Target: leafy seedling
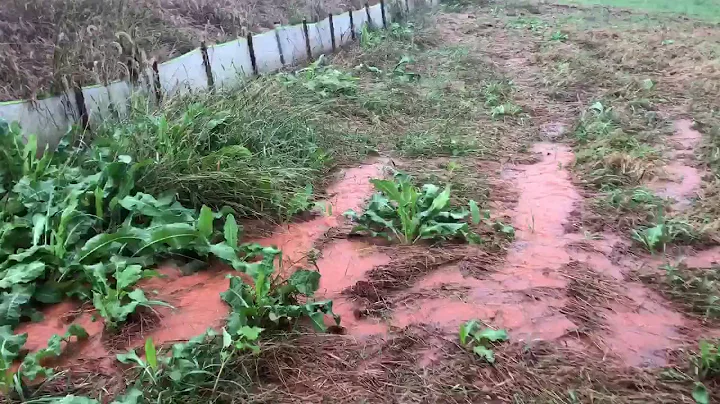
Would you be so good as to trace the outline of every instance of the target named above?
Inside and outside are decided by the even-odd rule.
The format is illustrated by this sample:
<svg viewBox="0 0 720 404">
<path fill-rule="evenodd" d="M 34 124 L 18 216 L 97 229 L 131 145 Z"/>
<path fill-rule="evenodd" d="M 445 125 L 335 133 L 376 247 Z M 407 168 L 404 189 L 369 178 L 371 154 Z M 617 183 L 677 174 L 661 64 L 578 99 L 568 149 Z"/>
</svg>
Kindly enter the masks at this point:
<svg viewBox="0 0 720 404">
<path fill-rule="evenodd" d="M 450 185 L 446 186 L 444 190 L 433 184 L 424 184 L 421 190 L 415 187 L 408 176 L 399 173 L 391 180 L 374 179 L 370 181 L 378 192 L 373 195 L 365 211 L 360 214 L 352 210 L 343 213 L 355 223 L 352 233 L 364 233 L 374 237 L 397 238 L 402 244 L 412 244 L 422 240 L 434 240 L 458 238 L 474 243 L 481 243 L 480 237 L 471 231 L 466 220 L 471 212 L 465 209 L 457 211 L 450 209 Z M 471 203 L 470 208 L 476 211 L 473 217 L 478 218 L 477 204 Z"/>
<path fill-rule="evenodd" d="M 475 354 L 489 363 L 495 363 L 495 356 L 492 347 L 498 343 L 508 341 L 508 335 L 506 331 L 502 329 L 498 330 L 481 326 L 477 320 L 470 320 L 460 326 L 459 333 L 460 344 L 465 347 L 471 349 Z"/>
</svg>

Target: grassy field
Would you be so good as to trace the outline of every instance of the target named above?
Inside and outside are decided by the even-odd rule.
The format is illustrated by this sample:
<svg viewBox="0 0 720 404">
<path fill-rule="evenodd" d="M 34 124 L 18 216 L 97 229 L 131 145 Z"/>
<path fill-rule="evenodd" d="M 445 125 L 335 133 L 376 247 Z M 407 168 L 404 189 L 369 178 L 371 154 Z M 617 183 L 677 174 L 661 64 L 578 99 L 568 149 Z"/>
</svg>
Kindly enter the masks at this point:
<svg viewBox="0 0 720 404">
<path fill-rule="evenodd" d="M 0 385 L 8 402 L 117 403 L 335 402 L 614 402 L 709 403 L 720 394 L 718 262 L 720 258 L 720 118 L 716 105 L 720 86 L 720 29 L 710 21 L 720 12 L 710 4 L 619 1 L 602 8 L 516 1 L 485 3 L 449 1 L 439 10 L 382 31 L 365 31 L 359 43 L 300 70 L 259 78 L 238 90 L 177 98 L 154 110 L 137 99 L 131 114 L 43 158 L 21 142 L 19 128 L 3 126 L 4 169 L 0 189 L 4 201 L 0 247 L 1 371 Z M 212 328 L 185 342 L 163 334 L 170 326 L 196 327 L 198 315 Z M 62 330 L 46 342 L 37 336 L 50 328 Z M 185 276 L 165 268 L 154 270 L 171 259 Z"/>
<path fill-rule="evenodd" d="M 679 1 L 657 0 L 574 0 L 564 2 L 568 4 L 597 5 L 620 8 L 635 9 L 643 11 L 682 15 L 699 19 L 712 21 L 716 21 L 720 20 L 720 3 L 716 0 L 699 0 Z"/>
</svg>

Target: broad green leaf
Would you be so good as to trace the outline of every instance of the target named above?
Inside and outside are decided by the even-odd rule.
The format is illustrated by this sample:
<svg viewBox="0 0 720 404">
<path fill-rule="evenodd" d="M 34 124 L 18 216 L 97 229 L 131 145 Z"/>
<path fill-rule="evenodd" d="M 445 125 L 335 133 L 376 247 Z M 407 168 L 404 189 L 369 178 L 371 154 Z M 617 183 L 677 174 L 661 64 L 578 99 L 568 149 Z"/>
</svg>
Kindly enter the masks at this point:
<svg viewBox="0 0 720 404">
<path fill-rule="evenodd" d="M 210 245 L 209 252 L 222 260 L 228 263 L 236 270 L 243 270 L 245 262 L 238 257 L 236 247 L 232 247 L 231 245 L 224 243 Z"/>
<path fill-rule="evenodd" d="M 384 180 L 374 179 L 369 181 L 374 185 L 375 189 L 383 194 L 392 201 L 399 202 L 402 200 L 402 196 L 395 182 L 391 180 Z"/>
<path fill-rule="evenodd" d="M 225 242 L 233 248 L 237 248 L 239 242 L 239 238 L 238 236 L 239 232 L 239 228 L 236 222 L 234 215 L 228 214 L 225 221 L 224 228 L 224 234 Z"/>
<path fill-rule="evenodd" d="M 116 290 L 124 290 L 135 284 L 138 280 L 142 278 L 143 274 L 142 266 L 138 265 L 129 265 L 123 269 L 116 271 L 115 275 L 117 283 Z"/>
<path fill-rule="evenodd" d="M 33 230 L 33 246 L 37 246 L 43 234 L 44 234 L 47 222 L 47 217 L 43 214 L 36 214 L 32 216 Z"/>
<path fill-rule="evenodd" d="M 471 212 L 472 222 L 475 226 L 479 224 L 481 220 L 481 216 L 479 208 L 477 204 L 474 200 L 470 200 L 469 203 L 470 210 Z"/>
<path fill-rule="evenodd" d="M 710 400 L 710 395 L 707 389 L 702 382 L 696 382 L 692 392 L 692 396 L 697 404 L 709 404 Z"/>
<path fill-rule="evenodd" d="M 211 209 L 207 206 L 203 205 L 201 209 L 197 224 L 197 228 L 201 236 L 209 239 L 213 233 L 213 229 L 214 215 Z"/>
<path fill-rule="evenodd" d="M 44 350 L 49 354 L 55 356 L 59 356 L 62 352 L 62 344 L 63 338 L 57 334 L 53 334 L 48 341 L 47 348 Z"/>
<path fill-rule="evenodd" d="M 449 184 L 433 201 L 431 207 L 427 210 L 419 214 L 423 217 L 428 218 L 432 218 L 433 215 L 445 209 L 449 204 L 451 191 Z"/>
<path fill-rule="evenodd" d="M 176 223 L 158 226 L 151 231 L 145 243 L 135 254 L 137 257 L 141 252 L 147 254 L 154 251 L 163 251 L 165 246 L 175 251 L 189 248 L 193 241 L 198 237 L 199 233 L 192 225 L 184 223 Z"/>
<path fill-rule="evenodd" d="M 46 267 L 44 262 L 35 261 L 27 264 L 21 263 L 15 265 L 9 268 L 3 277 L 0 281 L 0 289 L 9 289 L 14 285 L 28 283 L 32 282 L 44 275 Z"/>
<path fill-rule="evenodd" d="M 255 327 L 243 326 L 238 329 L 235 334 L 241 337 L 246 340 L 250 341 L 254 341 L 258 340 L 260 335 L 265 329 L 259 327 Z"/>
<path fill-rule="evenodd" d="M 27 340 L 28 335 L 27 333 L 14 335 L 12 327 L 8 325 L 4 325 L 0 327 L 0 360 L 6 363 L 10 363 L 19 356 L 20 349 L 21 349 Z"/>
<path fill-rule="evenodd" d="M 117 360 L 124 364 L 129 364 L 134 363 L 142 367 L 146 366 L 145 362 L 136 354 L 135 350 L 131 350 L 124 354 L 117 354 L 116 356 Z"/>
<path fill-rule="evenodd" d="M 32 295 L 32 287 L 25 287 L 15 286 L 11 292 L 4 292 L 0 297 L 0 326 L 4 326 L 8 325 L 13 326 L 17 325 L 21 316 L 21 307 L 28 304 Z"/>
<path fill-rule="evenodd" d="M 317 331 L 324 332 L 327 330 L 327 326 L 324 323 L 324 313 L 320 312 L 311 312 L 306 314 L 308 315 L 308 316 L 311 320 L 314 327 Z"/>
<path fill-rule="evenodd" d="M 179 222 L 186 223 L 190 223 L 195 221 L 195 211 L 184 207 L 176 202 L 173 195 L 167 194 L 157 199 L 150 195 L 142 193 L 138 193 L 133 196 L 126 196 L 119 201 L 120 205 L 128 211 L 154 218 L 159 218 L 162 223 L 175 223 Z"/>
<path fill-rule="evenodd" d="M 148 337 L 145 342 L 145 358 L 147 362 L 151 369 L 156 370 L 158 369 L 157 353 L 155 345 L 153 341 L 152 337 Z"/>
<path fill-rule="evenodd" d="M 476 340 L 481 341 L 486 340 L 492 342 L 500 342 L 508 340 L 508 335 L 506 330 L 502 329 L 496 330 L 489 328 L 485 328 L 473 334 L 473 335 Z"/>
<path fill-rule="evenodd" d="M 94 195 L 95 201 L 95 213 L 96 217 L 101 218 L 105 217 L 104 216 L 104 211 L 103 207 L 104 199 L 104 193 L 103 189 L 99 186 L 95 189 Z"/>
<path fill-rule="evenodd" d="M 232 337 L 227 331 L 225 327 L 223 327 L 222 330 L 223 342 L 222 346 L 224 347 L 222 348 L 228 348 L 232 343 Z"/>
<path fill-rule="evenodd" d="M 312 296 L 318 289 L 321 276 L 319 272 L 306 270 L 296 270 L 288 280 L 288 283 L 296 288 L 298 292 L 306 296 Z"/>
<path fill-rule="evenodd" d="M 95 236 L 86 242 L 79 252 L 78 257 L 78 262 L 82 262 L 91 258 L 99 256 L 106 256 L 116 253 L 119 248 L 126 243 L 141 243 L 147 236 L 144 230 L 132 228 L 122 228 L 114 233 L 103 233 Z"/>
<path fill-rule="evenodd" d="M 480 357 L 484 359 L 488 362 L 490 363 L 494 363 L 495 361 L 494 351 L 481 345 L 476 345 L 478 346 L 473 347 L 473 352 Z"/>
<path fill-rule="evenodd" d="M 459 333 L 459 338 L 462 345 L 465 345 L 468 341 L 468 336 L 472 334 L 479 326 L 479 322 L 476 320 L 471 320 L 464 323 L 460 326 Z"/>
<path fill-rule="evenodd" d="M 448 238 L 452 238 L 461 234 L 462 232 L 469 233 L 470 231 L 467 223 L 435 223 L 433 224 L 423 225 L 420 229 L 419 237 L 423 239 Z"/>
<path fill-rule="evenodd" d="M 230 285 L 228 290 L 220 294 L 221 298 L 231 307 L 233 311 L 241 311 L 252 306 L 254 303 L 252 297 L 248 293 L 247 286 L 241 278 L 232 276 L 234 277 L 230 277 Z"/>
</svg>

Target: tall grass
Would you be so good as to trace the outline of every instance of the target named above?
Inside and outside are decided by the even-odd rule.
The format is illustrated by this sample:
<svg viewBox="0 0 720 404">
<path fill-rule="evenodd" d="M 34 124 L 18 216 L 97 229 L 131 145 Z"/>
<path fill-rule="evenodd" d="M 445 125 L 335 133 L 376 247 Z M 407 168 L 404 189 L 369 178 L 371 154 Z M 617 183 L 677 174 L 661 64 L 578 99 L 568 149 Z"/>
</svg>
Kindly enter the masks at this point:
<svg viewBox="0 0 720 404">
<path fill-rule="evenodd" d="M 148 161 L 137 184 L 148 193 L 157 193 L 169 189 L 175 190 L 183 202 L 197 206 L 204 204 L 216 208 L 228 205 L 241 215 L 285 215 L 294 197 L 323 182 L 326 174 L 336 164 L 358 161 L 363 155 L 363 150 L 349 137 L 316 118 L 317 110 L 327 107 L 317 102 L 310 103 L 298 98 L 273 76 L 247 83 L 241 90 L 191 95 L 170 100 L 157 111 L 134 107 L 129 117 L 121 122 L 110 122 L 102 127 L 95 141 L 101 144 L 114 145 L 119 154 L 128 154 L 138 161 Z"/>
</svg>

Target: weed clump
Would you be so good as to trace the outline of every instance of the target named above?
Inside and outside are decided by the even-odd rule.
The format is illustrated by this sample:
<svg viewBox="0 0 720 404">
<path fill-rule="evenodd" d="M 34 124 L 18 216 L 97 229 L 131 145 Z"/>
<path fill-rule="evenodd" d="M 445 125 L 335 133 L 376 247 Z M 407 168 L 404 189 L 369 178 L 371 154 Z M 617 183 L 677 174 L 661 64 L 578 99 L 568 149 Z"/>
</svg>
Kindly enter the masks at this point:
<svg viewBox="0 0 720 404">
<path fill-rule="evenodd" d="M 156 112 L 136 108 L 127 119 L 107 124 L 101 129 L 96 142 L 119 154 L 128 154 L 143 164 L 142 174 L 138 177 L 138 187 L 149 193 L 157 193 L 170 187 L 176 190 L 181 201 L 192 206 L 230 207 L 239 214 L 249 216 L 286 215 L 293 200 L 300 194 L 304 195 L 309 186 L 320 185 L 332 165 L 358 159 L 363 151 L 351 137 L 344 136 L 314 117 L 321 105 L 303 103 L 294 99 L 277 79 L 269 78 L 249 83 L 240 91 L 212 93 L 182 97 L 171 100 Z"/>
</svg>

